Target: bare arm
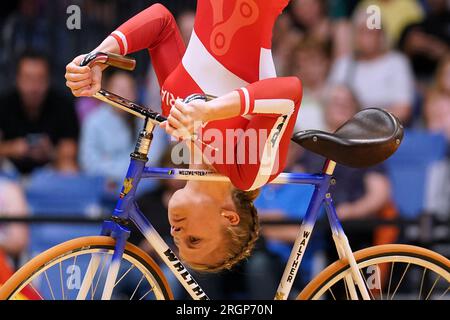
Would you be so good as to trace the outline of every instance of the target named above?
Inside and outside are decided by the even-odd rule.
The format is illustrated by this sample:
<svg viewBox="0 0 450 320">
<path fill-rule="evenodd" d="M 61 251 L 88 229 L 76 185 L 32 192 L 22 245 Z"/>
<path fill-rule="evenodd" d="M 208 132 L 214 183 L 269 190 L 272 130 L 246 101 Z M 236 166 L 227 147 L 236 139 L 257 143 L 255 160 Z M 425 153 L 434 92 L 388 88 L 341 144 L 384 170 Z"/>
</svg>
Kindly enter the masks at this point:
<svg viewBox="0 0 450 320">
<path fill-rule="evenodd" d="M 262 228 L 262 233 L 266 239 L 279 241 L 289 243 L 294 242 L 298 235 L 299 231 L 299 226 L 295 225 L 290 226 L 282 225 L 264 225 Z M 264 213 L 260 215 L 260 222 L 271 221 L 280 221 L 286 219 L 286 215 L 282 211 L 274 210 L 267 210 L 269 211 L 264 211 Z"/>
<path fill-rule="evenodd" d="M 24 138 L 17 138 L 17 139 L 6 141 L 1 141 L 0 139 L 0 157 L 7 157 L 14 158 L 18 159 L 23 157 L 29 152 L 29 148 L 28 144 Z"/>
<path fill-rule="evenodd" d="M 371 173 L 366 176 L 365 181 L 366 192 L 364 196 L 354 202 L 341 204 L 337 209 L 338 214 L 341 219 L 360 219 L 369 217 L 382 209 L 390 199 L 391 188 L 390 183 L 386 176 L 378 173 Z"/>
<path fill-rule="evenodd" d="M 403 123 L 404 123 L 408 122 L 411 116 L 412 111 L 412 107 L 410 104 L 404 103 L 399 103 L 391 106 L 388 110 L 390 112 L 394 115 Z"/>
<path fill-rule="evenodd" d="M 14 255 L 20 254 L 26 247 L 28 243 L 28 228 L 26 225 L 18 223 L 5 224 L 7 225 L 2 230 L 0 236 L 0 248 L 9 254 Z M 28 210 L 24 196 L 22 192 L 18 186 L 14 184 L 7 184 L 5 195 L 6 202 L 3 214 L 9 217 L 24 217 L 28 215 Z"/>
</svg>

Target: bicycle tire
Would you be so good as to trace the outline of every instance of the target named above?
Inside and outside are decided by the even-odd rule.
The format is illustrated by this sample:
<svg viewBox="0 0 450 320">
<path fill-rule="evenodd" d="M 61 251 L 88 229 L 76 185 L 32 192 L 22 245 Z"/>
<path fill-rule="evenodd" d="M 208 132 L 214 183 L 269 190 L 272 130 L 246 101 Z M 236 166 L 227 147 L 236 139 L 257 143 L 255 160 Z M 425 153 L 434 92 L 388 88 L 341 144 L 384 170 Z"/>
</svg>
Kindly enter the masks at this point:
<svg viewBox="0 0 450 320">
<path fill-rule="evenodd" d="M 391 244 L 387 245 L 383 245 L 367 248 L 354 253 L 358 268 L 372 260 L 386 260 L 380 263 L 389 263 L 389 257 L 393 262 L 400 261 L 404 263 L 411 262 L 417 263 L 421 261 L 423 266 L 428 265 L 433 268 L 432 270 L 450 283 L 450 260 L 439 254 L 430 250 L 424 248 L 408 245 Z M 344 273 L 349 269 L 349 264 L 344 260 L 339 260 L 330 265 L 315 277 L 302 291 L 297 297 L 297 300 L 313 300 L 321 297 L 320 293 L 326 291 L 327 286 L 330 287 L 342 278 Z"/>
<path fill-rule="evenodd" d="M 18 292 L 32 280 L 35 275 L 39 274 L 39 271 L 58 260 L 71 254 L 94 249 L 104 249 L 110 251 L 115 249 L 115 241 L 112 237 L 95 236 L 93 237 L 84 237 L 71 240 L 58 245 L 40 254 L 31 260 L 18 270 L 4 285 L 0 287 L 0 300 L 7 300 L 15 297 Z M 129 243 L 127 243 L 124 253 L 125 256 L 131 257 L 137 261 L 149 272 L 160 288 L 162 297 L 168 300 L 173 300 L 173 294 L 163 273 L 160 268 L 153 259 L 149 256 L 141 249 Z"/>
</svg>

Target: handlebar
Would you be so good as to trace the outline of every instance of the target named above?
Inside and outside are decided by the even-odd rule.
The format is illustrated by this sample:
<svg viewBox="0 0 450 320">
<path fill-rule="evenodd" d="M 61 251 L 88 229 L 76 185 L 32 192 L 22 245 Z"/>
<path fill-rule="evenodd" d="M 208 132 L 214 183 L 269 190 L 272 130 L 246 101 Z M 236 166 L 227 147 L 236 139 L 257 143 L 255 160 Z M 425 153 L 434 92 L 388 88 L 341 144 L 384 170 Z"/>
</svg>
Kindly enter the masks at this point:
<svg viewBox="0 0 450 320">
<path fill-rule="evenodd" d="M 143 119 L 148 120 L 154 124 L 159 124 L 168 120 L 167 118 L 156 112 L 148 108 L 139 105 L 131 101 L 120 96 L 102 89 L 100 89 L 93 97 L 110 105 L 116 107 Z M 135 69 L 136 63 L 135 59 L 130 58 L 111 53 L 98 52 L 94 52 L 85 56 L 83 60 L 80 64 L 80 66 L 92 66 L 97 63 L 115 67 L 125 70 L 132 71 Z M 208 101 L 215 99 L 217 97 L 203 94 L 194 94 L 183 100 L 187 103 L 197 99 L 201 99 Z M 194 136 L 191 138 L 198 141 L 208 147 L 214 150 L 217 150 L 196 137 Z"/>
<path fill-rule="evenodd" d="M 167 118 L 152 110 L 122 97 L 106 90 L 102 89 L 93 96 L 93 97 L 110 105 L 116 107 L 143 119 L 147 119 L 156 124 L 162 123 L 167 120 Z M 132 72 L 135 69 L 136 63 L 135 59 L 130 58 L 111 53 L 98 52 L 94 52 L 87 55 L 80 64 L 80 66 L 92 66 L 95 64 L 103 64 Z"/>
<path fill-rule="evenodd" d="M 136 67 L 136 63 L 135 59 L 122 56 L 117 54 L 100 52 L 94 52 L 85 56 L 85 57 L 79 66 L 90 66 L 96 63 L 106 64 L 107 65 L 121 69 L 129 71 L 133 71 Z"/>
</svg>

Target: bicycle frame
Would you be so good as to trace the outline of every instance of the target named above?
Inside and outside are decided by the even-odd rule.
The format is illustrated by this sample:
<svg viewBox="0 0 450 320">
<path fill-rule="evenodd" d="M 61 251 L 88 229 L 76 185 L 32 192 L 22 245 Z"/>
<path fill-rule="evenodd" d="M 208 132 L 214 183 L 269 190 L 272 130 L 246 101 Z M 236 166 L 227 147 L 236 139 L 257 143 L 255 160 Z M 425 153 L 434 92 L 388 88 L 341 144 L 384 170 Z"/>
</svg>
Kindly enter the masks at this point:
<svg viewBox="0 0 450 320">
<path fill-rule="evenodd" d="M 145 166 L 148 160 L 147 156 L 151 142 L 154 124 L 147 119 L 134 153 L 132 154 L 128 171 L 116 206 L 111 220 L 105 221 L 103 225 L 101 235 L 113 237 L 116 241 L 116 245 L 107 276 L 102 299 L 110 299 L 117 277 L 121 260 L 130 231 L 127 226 L 130 220 L 138 229 L 187 291 L 194 300 L 205 300 L 209 298 L 183 264 L 165 242 L 152 225 L 139 209 L 135 198 L 136 190 L 141 179 L 168 179 L 224 182 L 230 179 L 209 171 L 202 170 L 160 168 L 150 168 Z M 334 161 L 326 160 L 322 174 L 282 173 L 271 183 L 276 184 L 305 184 L 314 185 L 315 189 L 307 211 L 301 226 L 299 234 L 295 242 L 274 299 L 285 301 L 288 297 L 322 206 L 325 206 L 335 243 L 340 259 L 347 259 L 351 267 L 351 274 L 345 277 L 352 299 L 358 299 L 358 295 L 354 284 L 356 283 L 364 299 L 370 299 L 347 239 L 337 216 L 329 190 L 330 185 L 336 183 L 332 176 L 336 165 Z M 93 256 L 89 264 L 87 271 L 77 298 L 85 299 L 92 281 L 100 262 L 100 256 Z"/>
<path fill-rule="evenodd" d="M 205 170 L 163 169 L 146 167 L 154 126 L 168 119 L 160 114 L 117 95 L 103 89 L 96 93 L 93 97 L 141 118 L 145 119 L 144 128 L 140 135 L 134 151 L 131 155 L 131 162 L 117 204 L 110 221 L 104 221 L 101 235 L 114 237 L 116 244 L 103 291 L 102 299 L 110 299 L 116 282 L 121 260 L 130 231 L 127 226 L 130 220 L 137 227 L 192 298 L 198 300 L 205 300 L 209 298 L 175 254 L 169 247 L 139 209 L 135 199 L 136 190 L 142 178 L 208 181 L 229 181 L 227 178 Z M 321 174 L 303 174 L 285 173 L 280 175 L 271 183 L 284 184 L 311 184 L 315 186 L 313 195 L 278 288 L 275 299 L 284 300 L 288 297 L 319 214 L 321 206 L 325 206 L 336 246 L 340 259 L 347 259 L 350 265 L 351 273 L 344 278 L 352 298 L 357 300 L 358 296 L 354 283 L 357 284 L 362 297 L 368 300 L 369 295 L 344 232 L 338 218 L 329 191 L 330 184 L 334 182 L 333 175 L 336 163 L 327 159 Z M 95 63 L 100 63 L 128 70 L 134 70 L 135 60 L 110 53 L 94 52 L 85 57 L 80 65 L 91 65 Z M 85 299 L 97 270 L 101 259 L 99 255 L 94 255 L 89 264 L 78 295 L 76 299 Z M 214 97 L 206 95 L 206 99 Z"/>
</svg>

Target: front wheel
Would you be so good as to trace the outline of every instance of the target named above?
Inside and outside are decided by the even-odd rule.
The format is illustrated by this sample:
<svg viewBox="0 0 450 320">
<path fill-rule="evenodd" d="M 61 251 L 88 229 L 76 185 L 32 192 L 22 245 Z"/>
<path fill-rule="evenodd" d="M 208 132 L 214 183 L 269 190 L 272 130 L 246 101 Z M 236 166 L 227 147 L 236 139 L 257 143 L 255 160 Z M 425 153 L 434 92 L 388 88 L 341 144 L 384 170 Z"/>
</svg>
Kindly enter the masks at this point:
<svg viewBox="0 0 450 320">
<path fill-rule="evenodd" d="M 33 297 L 40 300 L 73 300 L 78 297 L 85 276 L 89 276 L 90 284 L 84 299 L 100 299 L 105 282 L 107 272 L 115 246 L 115 240 L 109 237 L 84 237 L 68 241 L 52 248 L 35 257 L 14 274 L 0 289 L 0 300 L 12 300 Z M 148 299 L 173 299 L 173 295 L 163 274 L 158 266 L 147 254 L 137 247 L 128 243 L 122 258 L 119 272 L 113 290 L 112 299 L 135 299 L 139 300 Z M 90 261 L 95 256 L 98 262 L 98 266 L 95 274 L 86 275 Z"/>
<path fill-rule="evenodd" d="M 423 248 L 407 245 L 399 245 L 393 244 L 372 247 L 359 251 L 354 254 L 359 269 L 366 284 L 371 300 L 392 300 L 396 299 L 407 300 L 427 300 L 431 299 L 442 300 L 450 300 L 450 260 L 432 251 Z M 345 279 L 350 272 L 350 267 L 347 261 L 339 260 L 328 267 L 312 280 L 296 298 L 300 300 L 317 300 L 322 299 L 349 300 L 351 295 Z"/>
</svg>

